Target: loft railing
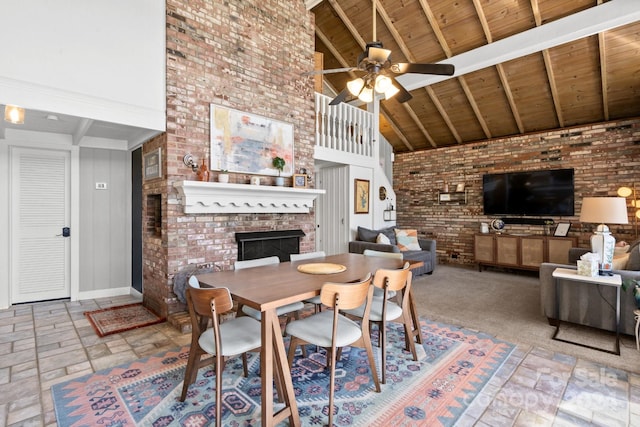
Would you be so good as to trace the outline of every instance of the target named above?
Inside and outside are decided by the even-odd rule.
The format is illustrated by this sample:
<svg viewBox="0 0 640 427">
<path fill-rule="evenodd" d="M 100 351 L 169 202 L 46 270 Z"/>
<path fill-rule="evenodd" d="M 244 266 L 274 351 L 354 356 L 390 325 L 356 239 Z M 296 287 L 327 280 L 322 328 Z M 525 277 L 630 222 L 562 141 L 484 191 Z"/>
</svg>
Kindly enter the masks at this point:
<svg viewBox="0 0 640 427">
<path fill-rule="evenodd" d="M 373 115 L 365 110 L 343 103 L 333 106 L 328 105 L 332 98 L 316 92 L 315 99 L 316 122 L 315 126 L 316 146 L 348 153 L 370 157 L 374 157 L 374 144 Z"/>
</svg>

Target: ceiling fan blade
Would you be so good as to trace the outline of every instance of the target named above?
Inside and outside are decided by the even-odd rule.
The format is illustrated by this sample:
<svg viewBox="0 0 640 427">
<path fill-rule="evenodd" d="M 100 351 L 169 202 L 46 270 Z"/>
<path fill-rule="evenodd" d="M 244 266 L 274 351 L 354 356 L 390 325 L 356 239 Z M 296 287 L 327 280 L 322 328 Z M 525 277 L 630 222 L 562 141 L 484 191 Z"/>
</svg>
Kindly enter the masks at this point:
<svg viewBox="0 0 640 427">
<path fill-rule="evenodd" d="M 389 57 L 391 53 L 391 50 L 370 46 L 368 48 L 368 58 L 370 61 L 374 61 L 378 63 L 382 63 L 386 62 Z"/>
<path fill-rule="evenodd" d="M 394 86 L 399 89 L 399 93 L 396 96 L 397 101 L 400 103 L 404 103 L 412 99 L 412 96 L 396 79 L 392 78 Z"/>
<path fill-rule="evenodd" d="M 336 73 L 353 71 L 357 71 L 359 69 L 355 67 L 344 67 L 346 68 L 342 68 L 323 70 L 316 70 L 303 73 L 301 74 L 304 76 L 308 76 L 322 74 L 329 74 Z"/>
<path fill-rule="evenodd" d="M 330 105 L 337 105 L 344 101 L 350 93 L 348 89 L 349 88 L 346 88 L 338 94 L 329 104 Z"/>
<path fill-rule="evenodd" d="M 455 71 L 454 65 L 450 64 L 429 64 L 407 63 L 396 63 L 391 66 L 392 71 L 397 74 L 412 73 L 423 74 L 446 75 L 453 75 Z"/>
</svg>

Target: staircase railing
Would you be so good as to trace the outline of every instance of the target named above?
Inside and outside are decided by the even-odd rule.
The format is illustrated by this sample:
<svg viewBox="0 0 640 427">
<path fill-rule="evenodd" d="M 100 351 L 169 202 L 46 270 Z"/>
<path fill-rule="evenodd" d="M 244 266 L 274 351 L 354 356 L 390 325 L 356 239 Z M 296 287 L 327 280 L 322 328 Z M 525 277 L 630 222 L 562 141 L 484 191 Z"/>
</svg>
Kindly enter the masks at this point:
<svg viewBox="0 0 640 427">
<path fill-rule="evenodd" d="M 370 157 L 374 157 L 374 140 L 373 117 L 371 113 L 356 107 L 343 103 L 333 106 L 328 105 L 332 98 L 316 92 L 315 101 L 316 121 L 315 126 L 316 146 L 348 153 Z"/>
</svg>

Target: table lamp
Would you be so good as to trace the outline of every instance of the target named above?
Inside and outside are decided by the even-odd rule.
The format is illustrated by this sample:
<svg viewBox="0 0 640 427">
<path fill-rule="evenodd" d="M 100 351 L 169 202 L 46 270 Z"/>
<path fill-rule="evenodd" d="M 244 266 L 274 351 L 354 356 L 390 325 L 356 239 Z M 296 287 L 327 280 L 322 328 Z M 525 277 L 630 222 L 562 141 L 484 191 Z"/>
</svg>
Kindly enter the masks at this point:
<svg viewBox="0 0 640 427">
<path fill-rule="evenodd" d="M 582 207 L 580 217 L 580 222 L 595 223 L 599 223 L 594 233 L 591 237 L 591 251 L 598 256 L 599 264 L 599 271 L 601 275 L 606 275 L 611 274 L 613 257 L 615 245 L 615 238 L 611 235 L 608 226 L 603 223 L 620 224 L 628 224 L 628 216 L 626 204 L 626 199 L 621 197 L 585 197 L 582 201 Z"/>
</svg>

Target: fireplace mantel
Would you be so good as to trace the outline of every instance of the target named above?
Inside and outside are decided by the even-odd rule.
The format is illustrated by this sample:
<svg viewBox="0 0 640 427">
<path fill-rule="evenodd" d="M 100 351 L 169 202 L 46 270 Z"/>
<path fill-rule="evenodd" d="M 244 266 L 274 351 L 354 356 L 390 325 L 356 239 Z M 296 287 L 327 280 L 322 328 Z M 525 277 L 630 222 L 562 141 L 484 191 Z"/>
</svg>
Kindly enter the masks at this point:
<svg viewBox="0 0 640 427">
<path fill-rule="evenodd" d="M 313 202 L 319 194 L 324 194 L 326 190 L 243 184 L 191 181 L 184 181 L 174 182 L 174 187 L 178 190 L 185 214 L 210 213 L 308 213 L 313 206 Z"/>
</svg>

